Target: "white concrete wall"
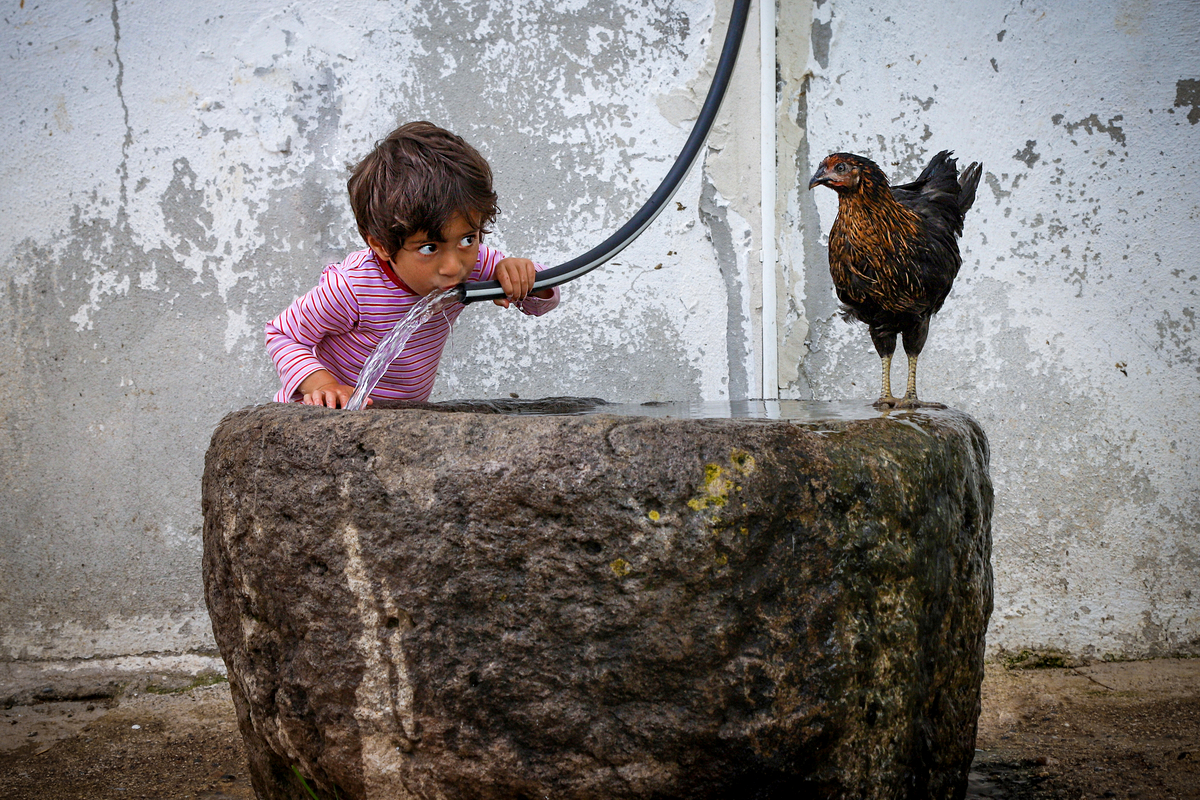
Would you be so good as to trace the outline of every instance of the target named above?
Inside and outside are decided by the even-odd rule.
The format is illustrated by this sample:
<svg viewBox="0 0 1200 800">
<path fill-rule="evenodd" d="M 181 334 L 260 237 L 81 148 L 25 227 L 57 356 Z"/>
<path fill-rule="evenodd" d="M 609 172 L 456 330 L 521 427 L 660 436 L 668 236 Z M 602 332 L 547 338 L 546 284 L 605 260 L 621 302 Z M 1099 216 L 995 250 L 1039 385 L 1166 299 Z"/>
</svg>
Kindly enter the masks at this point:
<svg viewBox="0 0 1200 800">
<path fill-rule="evenodd" d="M 261 344 L 261 325 L 314 282 L 322 266 L 360 246 L 345 198 L 346 167 L 399 121 L 425 117 L 462 133 L 493 161 L 503 210 L 494 239 L 510 251 L 555 264 L 598 243 L 645 200 L 682 146 L 707 86 L 730 0 L 390 3 L 363 0 L 189 4 L 26 0 L 0 13 L 5 86 L 0 163 L 0 327 L 13 344 L 0 350 L 8 401 L 0 406 L 0 660 L 96 657 L 211 649 L 200 583 L 199 476 L 210 433 L 224 412 L 270 398 L 277 380 Z M 939 148 L 985 163 L 987 175 L 964 235 L 965 267 L 922 357 L 921 392 L 974 414 L 991 435 L 997 496 L 992 651 L 1047 647 L 1096 656 L 1198 651 L 1197 479 L 1197 358 L 1194 327 L 1200 144 L 1200 14 L 1192 2 L 1019 5 L 884 3 L 782 0 L 777 5 L 780 90 L 778 114 L 779 382 L 786 397 L 874 398 L 879 369 L 865 332 L 837 320 L 822 242 L 834 217 L 834 196 L 803 189 L 821 155 L 854 149 L 906 180 Z M 760 397 L 757 3 L 731 92 L 706 155 L 666 213 L 615 262 L 567 286 L 562 307 L 537 321 L 482 304 L 464 313 L 444 359 L 434 397 L 597 395 L 619 401 Z"/>
<path fill-rule="evenodd" d="M 199 482 L 208 437 L 226 411 L 269 399 L 278 382 L 262 343 L 262 325 L 315 282 L 323 266 L 362 246 L 344 195 L 347 167 L 399 122 L 425 117 L 460 133 L 492 161 L 503 211 L 492 240 L 510 252 L 555 265 L 598 244 L 642 204 L 674 162 L 704 97 L 728 17 L 727 0 L 522 3 L 358 0 L 214 3 L 71 0 L 54 3 L 27 0 L 7 6 L 0 31 L 5 80 L 0 157 L 0 326 L 11 345 L 0 349 L 0 370 L 10 394 L 0 413 L 0 659 L 55 659 L 211 648 L 201 588 Z M 444 359 L 434 398 L 594 394 L 614 400 L 701 399 L 758 394 L 745 275 L 757 250 L 757 22 L 751 22 L 744 60 L 701 169 L 694 169 L 669 210 L 614 263 L 569 285 L 559 310 L 538 321 L 482 303 L 464 313 Z"/>
<path fill-rule="evenodd" d="M 807 192 L 807 180 L 824 154 L 844 149 L 869 156 L 900 181 L 911 180 L 938 149 L 953 149 L 964 163 L 983 161 L 986 174 L 963 236 L 964 266 L 944 309 L 934 320 L 919 372 L 920 394 L 972 413 L 989 433 L 995 486 L 994 551 L 996 602 L 989 635 L 991 650 L 1054 649 L 1094 657 L 1200 652 L 1200 402 L 1200 344 L 1195 331 L 1200 264 L 1200 6 L 1192 1 L 1024 3 L 832 0 L 815 5 L 781 3 L 781 47 L 791 48 L 780 106 L 782 243 L 781 350 L 793 354 L 780 377 L 794 397 L 877 397 L 879 363 L 864 329 L 838 319 L 823 246 L 837 209 L 832 191 Z"/>
</svg>

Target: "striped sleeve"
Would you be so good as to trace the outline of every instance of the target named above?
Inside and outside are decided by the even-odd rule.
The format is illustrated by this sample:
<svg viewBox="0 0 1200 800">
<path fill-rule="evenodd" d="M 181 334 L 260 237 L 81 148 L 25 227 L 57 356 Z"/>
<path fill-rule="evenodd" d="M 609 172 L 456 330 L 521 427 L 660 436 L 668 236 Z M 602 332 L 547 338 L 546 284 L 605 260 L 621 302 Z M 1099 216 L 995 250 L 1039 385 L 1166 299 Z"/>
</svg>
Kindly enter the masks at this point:
<svg viewBox="0 0 1200 800">
<path fill-rule="evenodd" d="M 337 269 L 337 264 L 324 269 L 318 285 L 294 302 L 281 315 L 266 324 L 265 331 L 267 349 L 281 378 L 282 387 L 275 397 L 275 401 L 284 402 L 290 401 L 304 378 L 320 369 L 329 369 L 314 355 L 314 347 L 328 335 L 347 332 L 355 326 L 359 316 L 358 301 L 345 277 Z"/>
<path fill-rule="evenodd" d="M 531 295 L 515 303 L 516 307 L 524 313 L 531 316 L 540 316 L 555 308 L 559 303 L 561 296 L 558 286 L 552 288 L 553 293 L 551 297 L 545 298 L 536 297 Z M 539 271 L 544 268 L 540 265 L 536 265 Z"/>
</svg>

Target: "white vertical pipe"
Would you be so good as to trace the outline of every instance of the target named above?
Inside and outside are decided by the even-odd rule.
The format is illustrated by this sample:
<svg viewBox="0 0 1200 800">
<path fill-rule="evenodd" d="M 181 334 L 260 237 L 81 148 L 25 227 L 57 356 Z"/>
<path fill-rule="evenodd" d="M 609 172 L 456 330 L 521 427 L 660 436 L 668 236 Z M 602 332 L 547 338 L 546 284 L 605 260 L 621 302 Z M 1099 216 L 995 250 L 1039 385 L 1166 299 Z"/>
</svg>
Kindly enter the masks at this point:
<svg viewBox="0 0 1200 800">
<path fill-rule="evenodd" d="M 759 0 L 760 30 L 760 159 L 761 181 L 762 277 L 762 332 L 761 355 L 762 396 L 766 399 L 778 399 L 777 301 L 776 288 L 777 253 L 776 244 L 776 192 L 777 188 L 776 145 L 776 11 L 775 0 Z"/>
</svg>

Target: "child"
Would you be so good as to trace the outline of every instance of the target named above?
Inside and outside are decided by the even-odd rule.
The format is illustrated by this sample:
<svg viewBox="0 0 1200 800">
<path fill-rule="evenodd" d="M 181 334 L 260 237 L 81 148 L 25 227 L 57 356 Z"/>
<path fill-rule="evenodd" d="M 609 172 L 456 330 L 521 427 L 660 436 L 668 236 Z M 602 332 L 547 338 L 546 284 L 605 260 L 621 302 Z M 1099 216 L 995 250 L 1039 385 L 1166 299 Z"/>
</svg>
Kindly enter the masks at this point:
<svg viewBox="0 0 1200 800">
<path fill-rule="evenodd" d="M 356 166 L 347 184 L 357 224 L 368 247 L 323 270 L 319 284 L 266 325 L 266 345 L 283 382 L 274 400 L 344 408 L 365 362 L 380 340 L 422 297 L 467 281 L 498 280 L 507 297 L 493 301 L 504 308 L 514 302 L 523 313 L 539 317 L 559 304 L 559 289 L 545 289 L 530 295 L 538 265 L 526 259 L 510 258 L 480 242 L 498 213 L 489 165 L 475 149 L 456 135 L 427 122 L 411 122 L 396 129 Z M 419 328 L 373 390 L 373 398 L 426 400 L 430 395 L 441 354 L 453 322 L 465 307 L 457 302 Z"/>
</svg>

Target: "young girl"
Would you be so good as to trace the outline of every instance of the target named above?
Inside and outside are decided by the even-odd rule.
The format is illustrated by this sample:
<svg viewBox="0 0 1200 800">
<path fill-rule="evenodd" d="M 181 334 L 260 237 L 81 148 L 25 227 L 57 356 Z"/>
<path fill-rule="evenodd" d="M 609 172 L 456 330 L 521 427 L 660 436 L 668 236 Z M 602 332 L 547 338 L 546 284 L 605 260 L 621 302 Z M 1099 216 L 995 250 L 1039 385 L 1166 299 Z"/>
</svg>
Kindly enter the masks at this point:
<svg viewBox="0 0 1200 800">
<path fill-rule="evenodd" d="M 382 337 L 423 297 L 466 281 L 498 280 L 507 297 L 493 302 L 505 308 L 514 303 L 525 314 L 538 316 L 554 308 L 560 299 L 557 287 L 530 294 L 538 266 L 528 259 L 510 258 L 480 242 L 498 212 L 490 167 L 478 152 L 458 136 L 427 122 L 411 122 L 396 129 L 356 166 L 347 184 L 358 228 L 369 247 L 325 268 L 317 285 L 266 326 L 266 345 L 283 383 L 274 400 L 343 408 L 352 395 L 361 368 Z M 465 306 L 455 303 L 417 330 L 370 395 L 378 398 L 426 400 L 430 395 L 441 354 L 452 324 Z"/>
</svg>

